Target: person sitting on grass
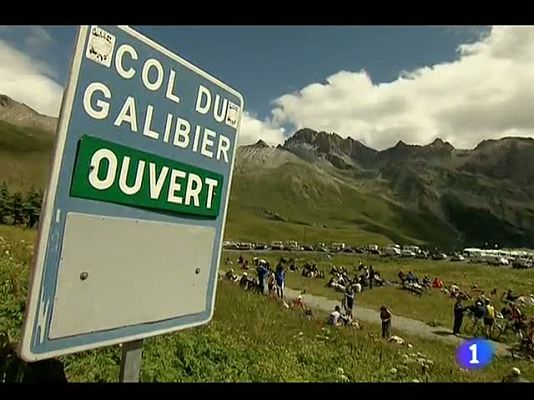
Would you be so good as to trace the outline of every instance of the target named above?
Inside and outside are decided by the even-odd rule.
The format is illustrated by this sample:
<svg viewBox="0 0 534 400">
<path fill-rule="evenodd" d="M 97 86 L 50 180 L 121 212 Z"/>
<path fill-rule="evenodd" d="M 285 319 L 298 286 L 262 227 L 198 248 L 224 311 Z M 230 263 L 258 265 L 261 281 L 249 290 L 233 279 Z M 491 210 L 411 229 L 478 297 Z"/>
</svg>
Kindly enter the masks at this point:
<svg viewBox="0 0 534 400">
<path fill-rule="evenodd" d="M 529 381 L 521 377 L 521 372 L 517 367 L 513 367 L 512 370 L 511 374 L 504 377 L 502 381 L 504 383 L 528 383 Z"/>
<path fill-rule="evenodd" d="M 381 277 L 378 271 L 375 271 L 374 274 L 374 280 L 376 284 L 376 285 L 380 286 L 384 286 L 385 284 L 384 280 Z"/>
<path fill-rule="evenodd" d="M 432 286 L 431 285 L 430 277 L 428 275 L 425 275 L 424 279 L 423 277 L 423 286 L 428 287 Z"/>
<path fill-rule="evenodd" d="M 515 302 L 520 296 L 513 293 L 512 289 L 510 289 L 503 295 L 504 297 L 503 302 L 511 304 L 515 303 Z"/>
<path fill-rule="evenodd" d="M 248 274 L 245 272 L 244 272 L 239 282 L 239 286 L 246 290 L 247 290 L 249 285 L 249 281 Z"/>
<path fill-rule="evenodd" d="M 230 270 L 226 272 L 225 277 L 229 280 L 233 281 L 237 281 L 238 280 L 238 276 L 234 273 L 234 269 L 232 267 Z"/>
<path fill-rule="evenodd" d="M 416 278 L 414 274 L 413 275 L 412 271 L 409 271 L 407 275 L 406 276 L 406 281 L 410 283 L 416 282 Z"/>
<path fill-rule="evenodd" d="M 348 318 L 346 317 L 341 314 L 341 309 L 339 305 L 336 305 L 334 311 L 330 314 L 327 322 L 329 325 L 336 326 L 340 326 L 341 324 L 345 324 L 348 322 Z"/>
<path fill-rule="evenodd" d="M 291 262 L 289 266 L 289 270 L 293 272 L 298 272 L 299 270 L 298 266 L 296 265 L 294 261 L 292 262 Z"/>
<path fill-rule="evenodd" d="M 300 295 L 296 297 L 298 298 L 293 299 L 292 303 L 292 307 L 295 308 L 299 309 L 303 309 L 305 308 L 303 300 L 301 295 Z"/>
<path fill-rule="evenodd" d="M 406 279 L 406 276 L 402 270 L 400 270 L 398 274 L 399 279 L 401 284 L 405 284 L 404 283 Z"/>
<path fill-rule="evenodd" d="M 444 285 L 444 283 L 440 278 L 436 277 L 433 282 L 432 285 L 433 288 L 442 289 Z"/>
<path fill-rule="evenodd" d="M 380 312 L 379 313 L 382 324 L 382 338 L 386 339 L 386 340 L 390 337 L 391 333 L 391 323 L 392 315 L 389 309 L 385 306 L 381 306 L 380 308 Z"/>
</svg>

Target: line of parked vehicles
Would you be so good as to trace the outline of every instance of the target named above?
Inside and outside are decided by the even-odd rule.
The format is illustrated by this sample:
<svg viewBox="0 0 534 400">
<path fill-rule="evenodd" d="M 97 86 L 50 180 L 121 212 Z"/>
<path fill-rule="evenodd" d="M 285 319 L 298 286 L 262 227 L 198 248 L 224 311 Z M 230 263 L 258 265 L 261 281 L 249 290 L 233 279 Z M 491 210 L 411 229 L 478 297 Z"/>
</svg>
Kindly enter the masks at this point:
<svg viewBox="0 0 534 400">
<path fill-rule="evenodd" d="M 393 256 L 423 258 L 421 259 L 430 258 L 437 260 L 447 259 L 448 257 L 445 253 L 435 252 L 431 253 L 421 249 L 417 246 L 405 246 L 402 248 L 398 245 L 393 245 L 382 248 L 375 244 L 371 244 L 363 247 L 349 246 L 344 243 L 333 243 L 330 245 L 323 243 L 313 244 L 300 244 L 295 241 L 289 241 L 285 242 L 279 241 L 273 241 L 268 245 L 264 243 L 237 242 L 233 241 L 223 241 L 223 248 L 229 250 L 262 250 L 295 251 L 311 251 L 329 253 L 345 253 L 368 254 L 383 256 Z M 457 261 L 461 261 L 465 258 L 460 255 L 454 255 L 451 260 Z"/>
<path fill-rule="evenodd" d="M 328 245 L 324 243 L 313 244 L 300 244 L 296 241 L 273 241 L 269 244 L 263 243 L 238 242 L 232 241 L 223 241 L 223 248 L 227 250 L 259 251 L 264 250 L 291 251 L 302 251 L 332 253 L 339 253 L 372 254 L 387 257 L 397 257 L 440 260 L 449 260 L 455 262 L 467 261 L 471 263 L 484 263 L 497 266 L 507 266 L 511 265 L 514 268 L 525 269 L 534 267 L 534 253 L 530 253 L 523 251 L 489 250 L 484 250 L 476 248 L 467 248 L 460 252 L 456 252 L 450 256 L 443 252 L 436 250 L 433 251 L 425 250 L 415 245 L 406 245 L 402 247 L 397 244 L 393 244 L 382 247 L 375 244 L 370 244 L 363 247 L 353 246 L 349 246 L 341 242 Z"/>
</svg>

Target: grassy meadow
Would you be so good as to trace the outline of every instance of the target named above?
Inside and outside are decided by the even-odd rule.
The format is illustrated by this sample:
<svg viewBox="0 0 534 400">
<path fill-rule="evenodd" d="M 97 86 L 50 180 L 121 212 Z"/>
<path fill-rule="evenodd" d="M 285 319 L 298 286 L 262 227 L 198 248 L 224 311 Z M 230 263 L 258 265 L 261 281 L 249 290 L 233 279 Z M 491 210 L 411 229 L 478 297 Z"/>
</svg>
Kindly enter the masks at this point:
<svg viewBox="0 0 534 400">
<path fill-rule="evenodd" d="M 526 377 L 534 378 L 534 363 L 512 361 L 509 357 L 496 358 L 490 366 L 482 370 L 468 371 L 460 369 L 456 363 L 455 347 L 442 343 L 402 334 L 414 346 L 410 351 L 407 347 L 384 343 L 378 338 L 379 326 L 374 324 L 364 325 L 361 330 L 350 328 L 324 328 L 325 313 L 316 312 L 316 319 L 308 321 L 298 312 L 284 308 L 275 300 L 242 291 L 236 284 L 220 281 L 218 285 L 215 316 L 207 326 L 145 340 L 141 376 L 142 382 L 250 382 L 254 381 L 301 382 L 384 381 L 399 382 L 416 380 L 422 382 L 500 381 L 512 366 L 518 366 Z M 12 341 L 18 340 L 22 322 L 32 248 L 35 231 L 2 226 L 0 230 L 0 292 L 3 300 L 0 304 L 0 330 L 8 331 Z M 118 380 L 120 350 L 117 345 L 60 358 L 70 382 L 113 382 Z M 302 278 L 290 274 L 288 284 L 294 287 L 308 285 L 310 291 L 322 286 L 311 284 L 320 281 Z M 409 354 L 417 353 L 433 363 L 425 371 L 417 361 L 407 361 Z M 389 269 L 375 261 L 376 266 L 385 275 L 396 268 L 392 264 Z M 420 266 L 411 268 L 416 273 L 425 269 L 423 262 Z M 399 312 L 399 308 L 392 305 L 394 312 Z"/>
</svg>

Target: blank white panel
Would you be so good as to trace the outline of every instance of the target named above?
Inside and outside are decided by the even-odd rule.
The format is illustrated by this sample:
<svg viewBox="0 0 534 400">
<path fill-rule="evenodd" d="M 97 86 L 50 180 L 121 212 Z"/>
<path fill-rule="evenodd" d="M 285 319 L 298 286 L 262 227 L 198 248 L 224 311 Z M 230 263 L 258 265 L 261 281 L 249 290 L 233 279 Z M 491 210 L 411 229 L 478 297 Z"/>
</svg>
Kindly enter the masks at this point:
<svg viewBox="0 0 534 400">
<path fill-rule="evenodd" d="M 53 339 L 145 323 L 159 321 L 202 312 L 206 310 L 208 279 L 211 266 L 213 245 L 216 233 L 215 228 L 118 218 L 96 216 L 70 212 L 67 217 L 49 337 Z"/>
</svg>

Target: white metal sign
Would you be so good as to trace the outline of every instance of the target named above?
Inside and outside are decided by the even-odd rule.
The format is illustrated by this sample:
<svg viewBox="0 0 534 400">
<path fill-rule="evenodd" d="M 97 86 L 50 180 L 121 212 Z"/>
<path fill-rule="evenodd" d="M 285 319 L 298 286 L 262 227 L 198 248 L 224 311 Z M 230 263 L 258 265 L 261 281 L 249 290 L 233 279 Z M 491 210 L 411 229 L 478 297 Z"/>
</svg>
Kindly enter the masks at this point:
<svg viewBox="0 0 534 400">
<path fill-rule="evenodd" d="M 41 221 L 21 346 L 21 355 L 27 362 L 148 337 L 206 323 L 213 316 L 217 276 L 239 127 L 243 113 L 243 98 L 239 93 L 131 28 L 111 26 L 80 27 L 68 85 L 62 104 L 55 155 Z"/>
</svg>

